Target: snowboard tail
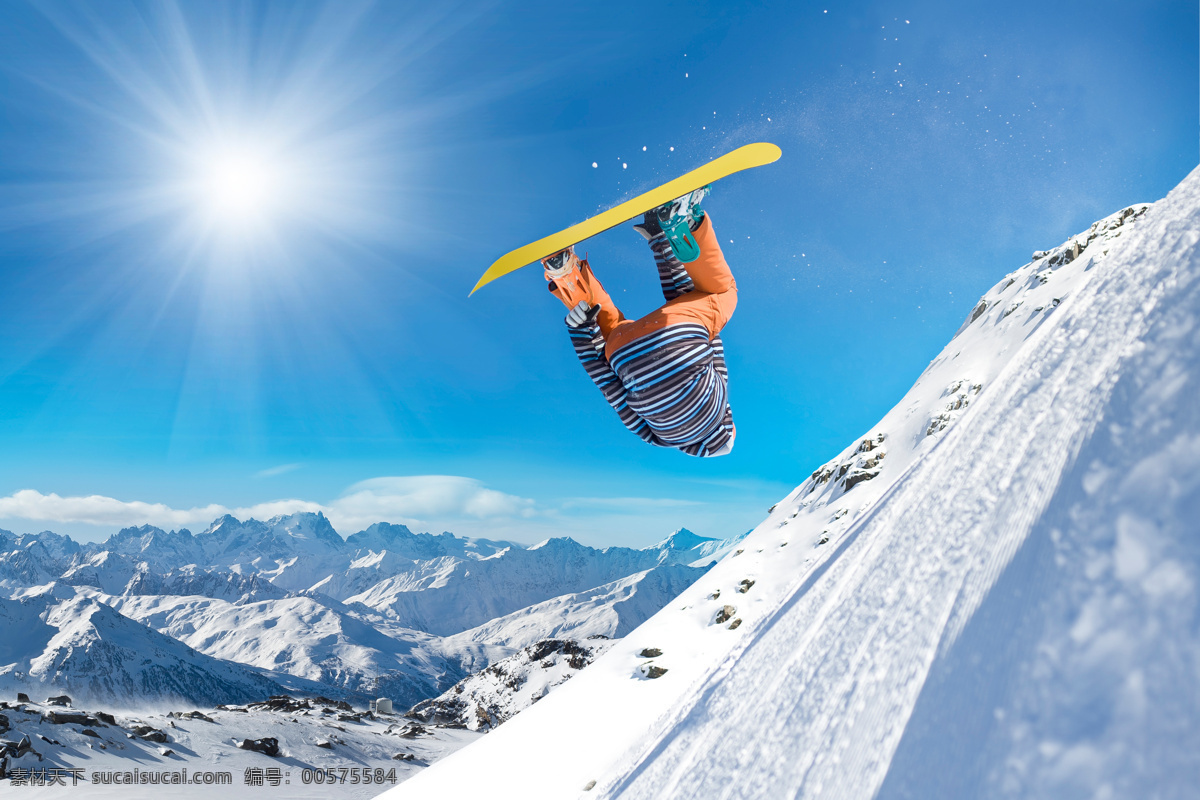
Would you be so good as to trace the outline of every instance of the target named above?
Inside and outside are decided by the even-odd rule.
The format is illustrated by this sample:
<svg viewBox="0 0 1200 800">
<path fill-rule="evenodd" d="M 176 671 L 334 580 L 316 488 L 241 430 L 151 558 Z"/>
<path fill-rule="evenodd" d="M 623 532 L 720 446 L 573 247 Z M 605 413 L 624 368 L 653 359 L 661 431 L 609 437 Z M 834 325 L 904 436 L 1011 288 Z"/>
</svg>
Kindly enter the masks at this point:
<svg viewBox="0 0 1200 800">
<path fill-rule="evenodd" d="M 769 143 L 756 143 L 746 145 L 717 158 L 698 168 L 573 226 L 509 252 L 492 264 L 475 285 L 470 294 L 500 277 L 637 217 L 643 213 L 734 173 L 774 162 L 781 157 L 780 147 Z"/>
</svg>

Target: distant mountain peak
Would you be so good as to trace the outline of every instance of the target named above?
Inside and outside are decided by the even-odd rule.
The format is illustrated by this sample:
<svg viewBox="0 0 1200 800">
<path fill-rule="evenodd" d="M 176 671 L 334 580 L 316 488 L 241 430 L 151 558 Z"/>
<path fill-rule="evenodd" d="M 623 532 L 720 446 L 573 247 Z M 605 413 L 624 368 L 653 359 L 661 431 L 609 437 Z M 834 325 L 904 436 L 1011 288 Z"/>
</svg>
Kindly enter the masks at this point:
<svg viewBox="0 0 1200 800">
<path fill-rule="evenodd" d="M 532 551 L 545 549 L 553 551 L 574 548 L 578 548 L 583 546 L 570 537 L 565 536 L 561 537 L 550 537 L 539 542 L 529 547 L 528 550 Z"/>
<path fill-rule="evenodd" d="M 708 542 L 715 541 L 711 538 L 699 536 L 685 527 L 681 527 L 670 535 L 656 543 L 645 548 L 647 550 L 665 549 L 676 550 L 688 550 Z"/>
<path fill-rule="evenodd" d="M 315 512 L 298 512 L 293 514 L 276 516 L 267 522 L 268 527 L 281 530 L 293 538 L 302 540 L 319 539 L 340 548 L 345 541 L 321 511 Z"/>
</svg>

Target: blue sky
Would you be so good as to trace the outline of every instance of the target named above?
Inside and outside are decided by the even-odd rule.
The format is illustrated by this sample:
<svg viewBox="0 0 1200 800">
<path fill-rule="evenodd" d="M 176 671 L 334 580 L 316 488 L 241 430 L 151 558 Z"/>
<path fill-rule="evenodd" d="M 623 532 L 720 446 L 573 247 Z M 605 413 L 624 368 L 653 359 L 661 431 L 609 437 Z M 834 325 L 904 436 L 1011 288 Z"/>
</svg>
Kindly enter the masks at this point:
<svg viewBox="0 0 1200 800">
<path fill-rule="evenodd" d="M 216 514 L 326 510 L 344 535 L 373 518 L 525 541 L 566 533 L 590 544 L 646 545 L 678 526 L 721 537 L 755 526 L 768 506 L 884 415 L 943 346 L 983 292 L 1013 268 L 1124 205 L 1162 198 L 1198 161 L 1197 5 L 1193 2 L 1138 3 L 636 3 L 6 3 L 0 11 L 0 492 L 0 527 L 100 538 L 129 523 L 200 529 Z M 538 268 L 525 268 L 466 298 L 477 277 L 497 257 L 751 141 L 775 141 L 785 153 L 779 163 L 719 182 L 706 204 L 740 285 L 739 309 L 725 332 L 738 441 L 732 456 L 703 460 L 649 447 L 627 433 L 577 364 Z M 628 225 L 581 245 L 626 315 L 641 315 L 661 301 L 650 256 Z"/>
</svg>

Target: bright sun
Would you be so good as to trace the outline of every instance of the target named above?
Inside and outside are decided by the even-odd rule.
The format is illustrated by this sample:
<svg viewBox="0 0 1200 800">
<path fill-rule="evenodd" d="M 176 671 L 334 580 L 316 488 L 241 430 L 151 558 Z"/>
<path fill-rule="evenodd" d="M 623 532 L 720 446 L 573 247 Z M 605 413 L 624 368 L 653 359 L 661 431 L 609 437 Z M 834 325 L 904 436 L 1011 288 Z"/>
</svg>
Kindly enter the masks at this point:
<svg viewBox="0 0 1200 800">
<path fill-rule="evenodd" d="M 212 218 L 224 225 L 242 226 L 252 222 L 264 222 L 280 204 L 283 176 L 278 164 L 262 152 L 247 148 L 242 149 L 224 148 L 210 153 L 200 162 L 200 192 L 202 200 Z"/>
</svg>

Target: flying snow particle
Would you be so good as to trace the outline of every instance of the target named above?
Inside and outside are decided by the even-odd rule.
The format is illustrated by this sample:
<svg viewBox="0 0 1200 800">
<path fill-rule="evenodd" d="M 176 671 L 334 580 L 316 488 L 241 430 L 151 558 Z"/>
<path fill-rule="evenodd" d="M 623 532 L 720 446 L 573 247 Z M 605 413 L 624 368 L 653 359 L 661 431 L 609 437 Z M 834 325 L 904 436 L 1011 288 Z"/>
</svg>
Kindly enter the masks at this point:
<svg viewBox="0 0 1200 800">
<path fill-rule="evenodd" d="M 598 168 L 598 163 L 596 162 L 592 162 L 592 167 L 594 168 Z"/>
<path fill-rule="evenodd" d="M 643 152 L 647 151 L 647 147 L 645 146 L 642 147 Z"/>
<path fill-rule="evenodd" d="M 669 151 L 673 152 L 674 151 L 674 147 L 673 146 L 669 148 Z"/>
<path fill-rule="evenodd" d="M 622 162 L 622 168 L 625 169 L 627 169 L 627 163 Z"/>
</svg>

